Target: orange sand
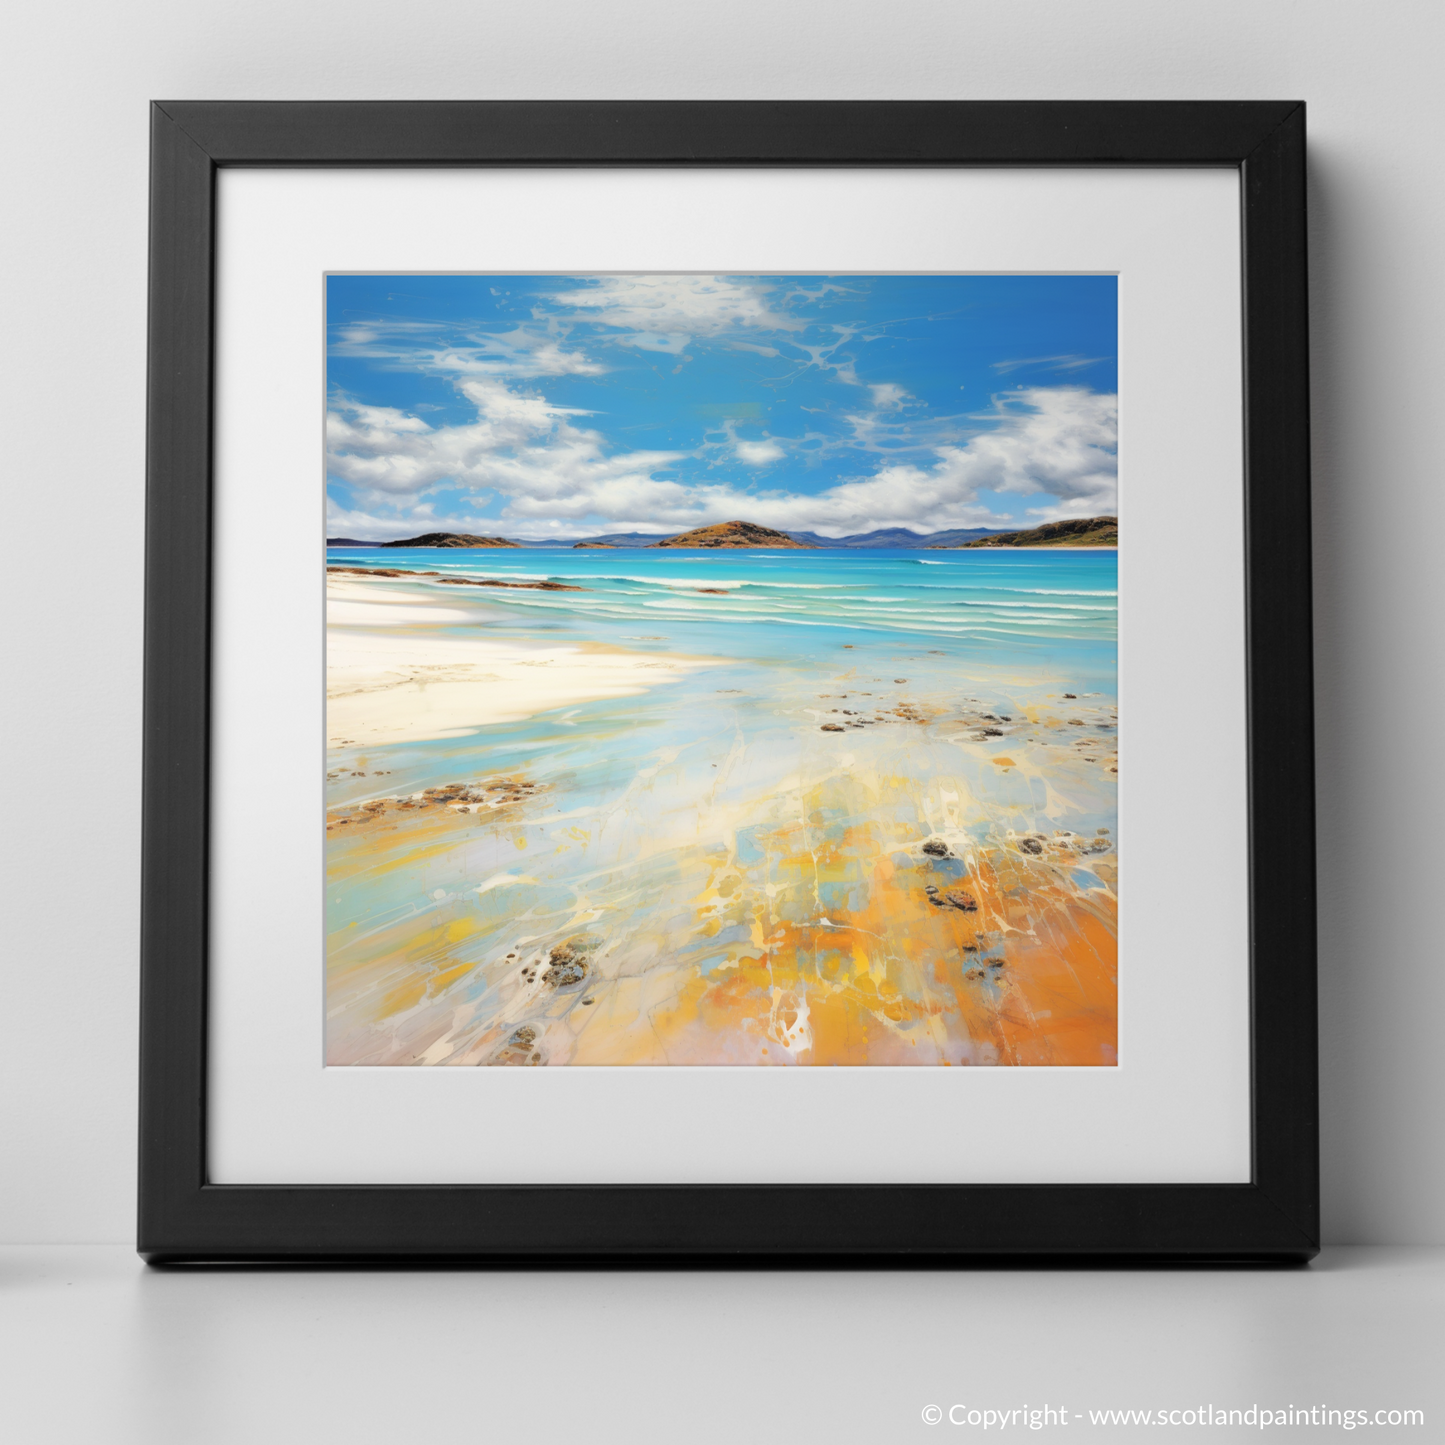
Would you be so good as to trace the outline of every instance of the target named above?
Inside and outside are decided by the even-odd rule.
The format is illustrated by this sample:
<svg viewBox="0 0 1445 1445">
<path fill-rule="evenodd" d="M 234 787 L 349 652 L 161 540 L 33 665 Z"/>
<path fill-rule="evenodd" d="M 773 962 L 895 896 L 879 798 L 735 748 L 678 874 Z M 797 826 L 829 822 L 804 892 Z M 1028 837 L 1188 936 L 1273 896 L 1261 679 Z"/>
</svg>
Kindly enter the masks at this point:
<svg viewBox="0 0 1445 1445">
<path fill-rule="evenodd" d="M 426 884 L 433 865 L 447 897 L 429 914 L 399 918 L 359 938 L 356 924 L 330 939 L 328 1058 L 334 1063 L 1110 1065 L 1117 1060 L 1116 926 L 1113 855 L 1091 863 L 1100 885 L 1082 891 L 1072 880 L 1084 839 L 1054 838 L 1027 852 L 1010 838 L 993 839 L 942 865 L 900 834 L 893 779 L 882 798 L 857 799 L 858 783 L 837 777 L 810 789 L 801 809 L 764 833 L 766 859 L 744 866 L 723 839 L 674 849 L 609 872 L 588 889 L 590 912 L 538 896 L 527 873 L 529 800 L 523 796 L 474 812 L 393 802 L 330 833 L 330 881 L 406 870 Z M 499 886 L 448 892 L 470 839 L 507 843 L 518 864 Z M 564 989 L 547 983 L 548 950 L 575 937 L 586 939 L 586 978 Z M 929 902 L 929 886 L 971 897 L 973 912 Z M 827 820 L 844 812 L 868 820 L 840 826 Z M 661 913 L 637 905 L 667 898 Z M 733 940 L 710 950 L 708 942 L 726 933 Z"/>
</svg>

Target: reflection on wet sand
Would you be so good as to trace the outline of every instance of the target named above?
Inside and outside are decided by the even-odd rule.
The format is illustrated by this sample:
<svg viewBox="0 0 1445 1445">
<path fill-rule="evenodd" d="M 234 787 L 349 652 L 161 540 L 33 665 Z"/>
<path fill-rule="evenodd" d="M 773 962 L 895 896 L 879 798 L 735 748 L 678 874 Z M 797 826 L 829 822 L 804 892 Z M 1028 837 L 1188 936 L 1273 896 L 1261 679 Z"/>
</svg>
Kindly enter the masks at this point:
<svg viewBox="0 0 1445 1445">
<path fill-rule="evenodd" d="M 338 756 L 334 776 L 364 778 L 375 794 L 328 810 L 328 1061 L 333 1064 L 588 1065 L 1107 1065 L 1116 1062 L 1116 859 L 1112 823 L 1118 762 L 1112 699 L 1066 697 L 1062 687 L 1013 687 L 1009 697 L 932 676 L 907 678 L 824 661 L 721 688 L 708 678 L 535 721 L 530 763 L 489 772 L 486 735 L 451 747 L 449 781 L 385 793 L 401 762 L 384 748 Z M 609 757 L 608 737 L 644 742 L 634 755 Z"/>
</svg>

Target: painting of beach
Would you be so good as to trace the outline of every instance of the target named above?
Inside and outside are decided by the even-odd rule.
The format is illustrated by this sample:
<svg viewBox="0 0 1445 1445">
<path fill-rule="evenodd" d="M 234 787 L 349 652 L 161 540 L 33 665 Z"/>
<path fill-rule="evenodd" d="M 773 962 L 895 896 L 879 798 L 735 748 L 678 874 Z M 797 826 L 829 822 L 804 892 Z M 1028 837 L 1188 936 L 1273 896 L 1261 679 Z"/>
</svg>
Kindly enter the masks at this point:
<svg viewBox="0 0 1445 1445">
<path fill-rule="evenodd" d="M 1110 1066 L 1117 1063 L 1118 838 L 1116 288 L 1114 276 L 331 275 L 328 279 L 325 832 L 325 1059 L 329 1066 Z"/>
</svg>

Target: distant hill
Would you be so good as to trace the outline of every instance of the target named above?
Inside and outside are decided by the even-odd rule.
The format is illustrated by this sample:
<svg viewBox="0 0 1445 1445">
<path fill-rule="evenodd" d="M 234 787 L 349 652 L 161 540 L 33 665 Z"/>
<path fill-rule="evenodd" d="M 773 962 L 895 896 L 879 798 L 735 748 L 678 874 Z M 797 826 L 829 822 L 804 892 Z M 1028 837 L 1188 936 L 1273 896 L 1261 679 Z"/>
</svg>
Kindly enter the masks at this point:
<svg viewBox="0 0 1445 1445">
<path fill-rule="evenodd" d="M 650 533 L 628 532 L 626 533 L 600 534 L 579 538 L 558 537 L 538 540 L 522 539 L 519 544 L 524 547 L 574 547 L 581 543 L 619 547 L 648 547 L 666 537 L 667 533 Z"/>
<path fill-rule="evenodd" d="M 380 544 L 374 542 L 343 538 L 326 538 L 326 547 L 372 547 Z"/>
<path fill-rule="evenodd" d="M 480 536 L 470 534 L 438 532 L 426 534 L 413 538 L 381 543 L 381 547 L 396 548 L 404 547 L 415 548 L 490 548 L 494 547 L 511 548 L 519 547 L 518 543 L 501 538 Z"/>
<path fill-rule="evenodd" d="M 652 544 L 656 548 L 772 548 L 811 549 L 812 544 L 798 541 L 786 533 L 740 521 L 729 522 L 694 529 L 675 537 L 663 539 Z"/>
<path fill-rule="evenodd" d="M 1118 547 L 1118 520 L 1115 515 L 1088 519 L 1073 519 L 1046 524 L 1029 530 L 999 533 L 960 545 L 971 548 L 1003 546 L 1022 547 L 1072 547 L 1105 546 Z"/>
<path fill-rule="evenodd" d="M 930 533 L 915 532 L 910 528 L 894 527 L 832 539 L 813 532 L 790 532 L 791 536 L 819 547 L 832 548 L 926 548 L 938 546 L 949 546 L 994 534 L 999 529 L 979 528 L 947 530 Z"/>
</svg>

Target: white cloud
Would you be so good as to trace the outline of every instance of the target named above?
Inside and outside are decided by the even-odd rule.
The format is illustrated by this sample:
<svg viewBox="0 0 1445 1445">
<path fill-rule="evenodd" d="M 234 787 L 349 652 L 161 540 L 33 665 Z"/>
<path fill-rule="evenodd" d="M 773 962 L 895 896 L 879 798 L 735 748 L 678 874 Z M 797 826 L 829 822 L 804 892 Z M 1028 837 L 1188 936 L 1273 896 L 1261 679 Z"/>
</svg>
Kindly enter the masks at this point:
<svg viewBox="0 0 1445 1445">
<path fill-rule="evenodd" d="M 472 345 L 449 347 L 430 356 L 430 367 L 438 371 L 465 374 L 489 374 L 521 379 L 547 376 L 604 374 L 609 368 L 590 359 L 582 351 L 564 351 L 557 335 L 518 328 L 507 333 L 471 337 Z"/>
<path fill-rule="evenodd" d="M 386 408 L 366 408 L 344 400 L 335 403 L 327 419 L 327 464 L 330 475 L 359 489 L 370 499 L 410 500 L 445 482 L 467 489 L 502 491 L 518 505 L 534 502 L 565 510 L 572 499 L 596 491 L 602 496 L 607 484 L 636 483 L 636 493 L 615 493 L 618 502 L 626 495 L 645 498 L 648 486 L 676 486 L 654 482 L 651 474 L 681 459 L 686 453 L 647 451 L 607 455 L 601 433 L 574 425 L 569 418 L 590 415 L 586 411 L 555 406 L 540 397 L 520 394 L 494 378 L 467 377 L 457 387 L 478 409 L 475 423 L 433 428 L 423 421 Z M 557 515 L 583 514 L 559 509 Z"/>
<path fill-rule="evenodd" d="M 348 406 L 350 421 L 344 421 L 339 415 L 334 418 L 335 424 L 346 428 L 350 435 L 357 437 L 427 432 L 431 429 L 425 421 L 395 408 L 354 403 Z M 331 433 L 333 417 L 328 415 L 328 437 Z"/>
<path fill-rule="evenodd" d="M 572 309 L 589 321 L 631 332 L 652 335 L 709 336 L 742 327 L 775 330 L 798 330 L 804 323 L 771 309 L 767 300 L 768 288 L 761 283 L 721 276 L 652 274 L 605 276 L 592 279 L 585 286 L 551 293 L 550 300 L 557 309 Z"/>
<path fill-rule="evenodd" d="M 694 342 L 712 342 L 774 358 L 786 358 L 779 346 L 743 338 L 771 333 L 773 339 L 804 354 L 786 359 L 831 373 L 842 384 L 861 387 L 853 356 L 834 357 L 858 333 L 856 327 L 828 325 L 832 340 L 802 346 L 794 338 L 814 324 L 786 312 L 786 302 L 795 296 L 810 300 L 843 287 L 824 284 L 817 293 L 795 288 L 774 305 L 774 288 L 764 281 L 729 276 L 648 274 L 590 277 L 580 286 L 539 293 L 529 320 L 500 333 L 460 324 L 390 318 L 344 322 L 333 332 L 332 355 L 397 365 L 426 374 L 449 376 L 487 375 L 515 381 L 558 376 L 597 376 L 611 369 L 568 340 L 580 326 L 596 342 L 681 357 Z"/>
<path fill-rule="evenodd" d="M 1103 357 L 1089 357 L 1077 354 L 1064 354 L 1051 356 L 1008 360 L 992 363 L 992 368 L 1000 375 L 1005 375 L 1013 371 L 1027 367 L 1039 367 L 1057 373 L 1073 372 L 1108 359 Z"/>
<path fill-rule="evenodd" d="M 870 390 L 874 407 L 879 410 L 895 410 L 901 408 L 905 402 L 912 399 L 909 393 L 902 387 L 892 383 L 870 385 Z"/>
<path fill-rule="evenodd" d="M 833 361 L 833 356 L 859 334 L 859 328 L 840 325 L 835 323 L 826 328 L 834 334 L 834 340 L 829 344 L 805 344 L 800 341 L 792 342 L 796 349 L 805 353 L 808 359 L 806 364 L 824 371 L 832 370 L 835 380 L 847 385 L 860 386 L 866 385 L 856 373 L 856 359 L 850 352 L 839 361 Z"/>
<path fill-rule="evenodd" d="M 693 338 L 687 333 L 660 333 L 638 332 L 618 336 L 613 338 L 617 343 L 639 349 L 675 355 L 681 355 Z"/>
<path fill-rule="evenodd" d="M 834 536 L 891 525 L 926 530 L 1000 522 L 983 494 L 1006 493 L 1051 499 L 1033 511 L 1040 517 L 1106 515 L 1117 511 L 1116 398 L 1078 387 L 1028 388 L 1009 393 L 981 420 L 989 424 L 967 440 L 929 448 L 930 460 L 886 461 L 870 476 L 846 480 L 815 494 L 745 491 L 729 484 L 693 485 L 655 474 L 672 470 L 692 454 L 681 452 L 607 452 L 603 435 L 572 420 L 588 414 L 514 391 L 492 378 L 468 377 L 458 387 L 478 408 L 475 423 L 435 428 L 398 410 L 339 403 L 328 422 L 330 472 L 358 489 L 360 504 L 369 508 L 415 507 L 423 493 L 446 484 L 503 497 L 502 519 L 436 518 L 436 528 L 502 530 L 518 536 L 576 535 L 579 530 L 672 530 L 739 518 L 787 530 L 814 530 Z M 780 461 L 786 451 L 774 438 L 743 442 L 730 434 L 731 452 L 748 466 Z M 395 536 L 398 527 L 366 512 L 332 523 L 333 535 Z"/>
<path fill-rule="evenodd" d="M 381 517 L 350 507 L 343 507 L 328 498 L 327 503 L 327 536 L 334 538 L 353 538 L 359 542 L 391 542 L 400 536 L 412 535 L 417 529 L 407 523 L 403 512 Z M 473 532 L 474 527 L 451 526 L 447 528 L 456 532 Z M 422 530 L 435 533 L 439 529 L 429 523 Z"/>
<path fill-rule="evenodd" d="M 769 524 L 838 532 L 917 523 L 932 528 L 976 524 L 990 518 L 979 493 L 1048 494 L 1058 500 L 1058 514 L 1088 516 L 1117 510 L 1117 398 L 1073 387 L 1025 389 L 1009 395 L 989 418 L 997 424 L 962 444 L 937 448 L 932 466 L 898 463 L 883 466 L 872 477 L 844 482 L 809 498 L 760 499 L 761 511 L 786 520 Z M 769 525 L 765 514 L 753 518 Z"/>
<path fill-rule="evenodd" d="M 749 466 L 763 466 L 781 459 L 785 454 L 783 448 L 770 438 L 760 441 L 738 440 L 735 444 L 734 453 L 738 460 Z"/>
<path fill-rule="evenodd" d="M 454 328 L 428 323 L 386 321 L 340 327 L 331 348 L 333 356 L 402 363 L 409 369 L 440 375 L 488 375 L 516 379 L 532 379 L 551 376 L 603 374 L 609 369 L 579 350 L 564 350 L 565 329 L 555 322 L 548 325 L 522 325 L 501 333 L 468 332 L 459 336 Z M 440 339 L 444 330 L 449 339 Z"/>
</svg>

